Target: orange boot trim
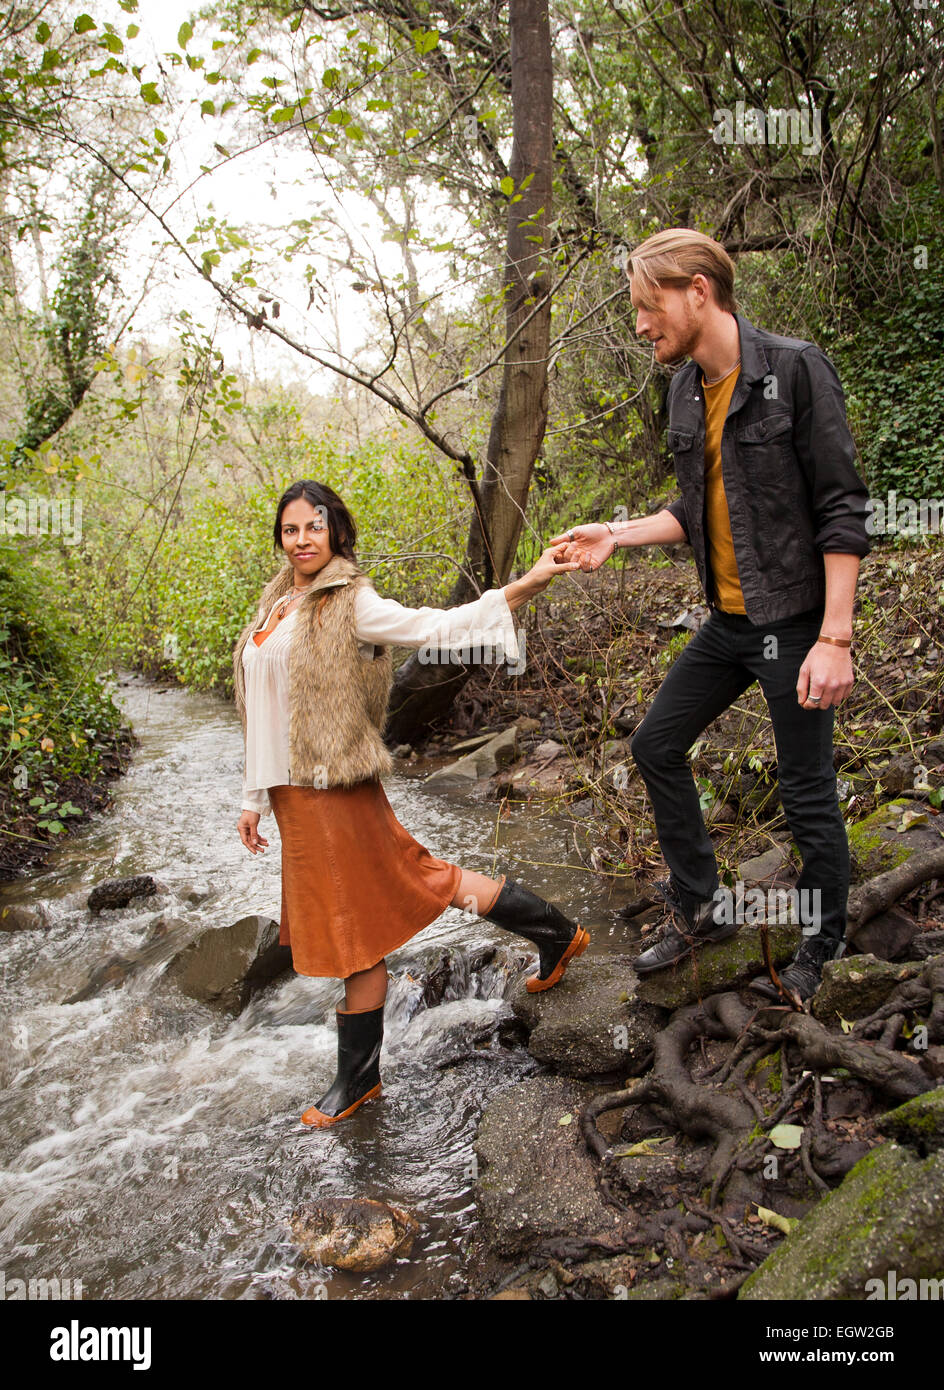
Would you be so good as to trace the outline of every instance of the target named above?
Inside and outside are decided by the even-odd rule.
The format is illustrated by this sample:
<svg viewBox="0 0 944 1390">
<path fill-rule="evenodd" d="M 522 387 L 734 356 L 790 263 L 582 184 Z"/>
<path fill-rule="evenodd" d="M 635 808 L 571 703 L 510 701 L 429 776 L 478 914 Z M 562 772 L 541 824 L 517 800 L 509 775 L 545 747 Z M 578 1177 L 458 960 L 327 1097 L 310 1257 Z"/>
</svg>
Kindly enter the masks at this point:
<svg viewBox="0 0 944 1390">
<path fill-rule="evenodd" d="M 561 978 L 569 962 L 583 953 L 589 944 L 590 940 L 589 933 L 578 925 L 574 935 L 566 950 L 558 963 L 547 979 L 542 979 L 538 976 L 533 976 L 526 981 L 526 990 L 531 993 L 541 992 L 554 986 Z"/>
<path fill-rule="evenodd" d="M 335 1116 L 329 1116 L 322 1113 L 313 1105 L 301 1115 L 301 1123 L 319 1128 L 330 1126 L 349 1116 L 362 1104 L 380 1094 L 381 1090 L 381 1082 L 343 1111 Z"/>
</svg>

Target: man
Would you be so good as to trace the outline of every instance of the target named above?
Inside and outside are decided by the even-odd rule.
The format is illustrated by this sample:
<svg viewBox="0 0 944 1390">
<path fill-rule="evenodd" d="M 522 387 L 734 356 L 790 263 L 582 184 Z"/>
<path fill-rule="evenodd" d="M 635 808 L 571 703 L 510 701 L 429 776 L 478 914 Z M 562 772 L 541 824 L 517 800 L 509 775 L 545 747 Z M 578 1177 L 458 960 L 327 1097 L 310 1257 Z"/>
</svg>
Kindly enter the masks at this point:
<svg viewBox="0 0 944 1390">
<path fill-rule="evenodd" d="M 719 910 L 718 869 L 686 754 L 701 732 L 757 679 L 766 698 L 775 737 L 781 802 L 804 865 L 796 889 L 818 908 L 781 980 L 802 1001 L 816 991 L 825 961 L 842 955 L 849 874 L 848 841 L 838 802 L 833 764 L 833 712 L 852 687 L 852 609 L 860 559 L 870 549 L 865 526 L 867 491 L 859 476 L 837 373 L 822 352 L 810 343 L 761 331 L 735 310 L 733 264 L 719 243 L 685 228 L 662 231 L 640 244 L 627 263 L 638 335 L 652 342 L 656 361 L 670 365 L 691 358 L 673 377 L 668 392 L 668 437 L 682 496 L 659 513 L 622 522 L 576 526 L 557 539 L 573 542 L 565 556 L 595 570 L 621 546 L 690 542 L 711 614 L 669 671 L 631 745 L 652 802 L 660 845 L 670 872 L 666 931 L 634 964 L 640 974 L 668 967 L 705 942 L 720 940 L 738 928 Z M 776 986 L 763 975 L 751 987 L 778 1000 Z"/>
</svg>

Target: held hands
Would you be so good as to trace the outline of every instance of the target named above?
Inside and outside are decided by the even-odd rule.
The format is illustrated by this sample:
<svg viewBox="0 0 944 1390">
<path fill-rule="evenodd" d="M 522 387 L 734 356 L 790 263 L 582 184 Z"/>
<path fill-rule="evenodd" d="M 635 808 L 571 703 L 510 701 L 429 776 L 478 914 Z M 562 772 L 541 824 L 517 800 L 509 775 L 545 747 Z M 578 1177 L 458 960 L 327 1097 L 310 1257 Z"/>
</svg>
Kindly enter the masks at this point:
<svg viewBox="0 0 944 1390">
<path fill-rule="evenodd" d="M 851 690 L 855 682 L 850 649 L 818 643 L 812 647 L 800 669 L 796 690 L 799 704 L 805 709 L 824 709 L 839 705 Z"/>
<path fill-rule="evenodd" d="M 236 826 L 243 843 L 252 854 L 263 852 L 262 846 L 268 846 L 268 840 L 258 835 L 259 813 L 244 810 Z"/>
<path fill-rule="evenodd" d="M 576 567 L 586 572 L 591 572 L 599 568 L 611 557 L 617 547 L 615 539 L 608 527 L 600 523 L 592 523 L 571 528 L 573 540 L 567 532 L 552 539 L 551 546 L 563 542 L 565 546 L 565 559 L 578 561 Z"/>
<path fill-rule="evenodd" d="M 569 547 L 565 544 L 556 544 L 552 542 L 543 552 L 534 565 L 522 578 L 532 593 L 542 592 L 558 574 L 580 568 L 580 563 L 567 557 L 566 552 Z"/>
</svg>

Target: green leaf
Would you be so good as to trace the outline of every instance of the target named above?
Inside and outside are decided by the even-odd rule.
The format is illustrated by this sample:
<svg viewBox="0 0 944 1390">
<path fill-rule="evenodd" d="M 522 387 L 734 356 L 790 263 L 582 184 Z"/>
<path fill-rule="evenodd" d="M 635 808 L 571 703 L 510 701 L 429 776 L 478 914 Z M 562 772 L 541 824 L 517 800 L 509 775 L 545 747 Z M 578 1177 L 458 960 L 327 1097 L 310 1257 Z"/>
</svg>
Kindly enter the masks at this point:
<svg viewBox="0 0 944 1390">
<path fill-rule="evenodd" d="M 250 65 L 256 62 L 262 55 L 262 50 L 255 47 L 251 49 L 247 55 L 246 60 L 247 65 Z"/>
<path fill-rule="evenodd" d="M 100 46 L 106 48 L 108 52 L 115 54 L 124 52 L 124 47 L 121 39 L 115 34 L 108 33 L 104 35 L 100 41 Z"/>
<path fill-rule="evenodd" d="M 200 104 L 201 115 L 215 115 L 215 106 L 213 101 L 209 99 L 205 99 Z"/>
<path fill-rule="evenodd" d="M 97 27 L 95 22 L 90 15 L 83 13 L 76 18 L 74 22 L 74 33 L 81 34 L 93 30 Z"/>
<path fill-rule="evenodd" d="M 41 44 L 45 44 L 51 36 L 51 27 L 45 22 L 41 22 L 37 28 L 35 36 L 36 41 Z"/>
<path fill-rule="evenodd" d="M 274 111 L 271 116 L 271 120 L 275 123 L 283 123 L 292 120 L 296 114 L 296 106 L 287 106 Z"/>
<path fill-rule="evenodd" d="M 154 137 L 157 142 L 162 145 L 167 143 L 167 135 L 160 129 L 155 127 L 154 133 Z"/>
<path fill-rule="evenodd" d="M 568 1113 L 559 1118 L 558 1122 L 560 1126 L 566 1126 L 571 1124 L 573 1120 L 573 1114 Z"/>
<path fill-rule="evenodd" d="M 429 30 L 412 30 L 415 47 L 418 54 L 422 56 L 436 48 L 439 43 L 440 36 L 437 30 Z"/>
<path fill-rule="evenodd" d="M 758 1215 L 765 1224 L 781 1231 L 787 1236 L 800 1224 L 799 1219 L 785 1217 L 774 1211 L 757 1205 Z"/>
<path fill-rule="evenodd" d="M 185 21 L 179 28 L 177 38 L 179 48 L 185 49 L 189 41 L 193 35 L 193 29 L 192 25 L 189 21 Z"/>
<path fill-rule="evenodd" d="M 157 90 L 155 82 L 141 84 L 140 93 L 145 103 L 151 105 L 162 104 L 162 99 Z"/>
<path fill-rule="evenodd" d="M 802 1140 L 803 1130 L 801 1126 L 786 1124 L 778 1124 L 770 1132 L 768 1137 L 776 1147 L 789 1150 L 800 1148 Z"/>
<path fill-rule="evenodd" d="M 513 194 L 515 187 L 514 179 L 509 176 L 507 176 L 500 181 L 500 188 L 503 194 L 510 197 Z"/>
</svg>

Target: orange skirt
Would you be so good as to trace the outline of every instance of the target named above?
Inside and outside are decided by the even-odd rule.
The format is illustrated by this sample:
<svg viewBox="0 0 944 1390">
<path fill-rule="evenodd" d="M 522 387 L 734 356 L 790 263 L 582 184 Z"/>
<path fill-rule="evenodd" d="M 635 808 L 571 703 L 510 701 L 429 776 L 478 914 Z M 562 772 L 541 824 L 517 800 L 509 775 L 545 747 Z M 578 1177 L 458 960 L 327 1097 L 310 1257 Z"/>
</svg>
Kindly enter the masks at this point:
<svg viewBox="0 0 944 1390">
<path fill-rule="evenodd" d="M 462 868 L 432 856 L 396 819 L 379 778 L 349 787 L 274 786 L 267 789 L 282 843 L 280 943 L 291 947 L 295 971 L 306 976 L 343 978 L 373 966 L 436 919 L 457 894 Z"/>
</svg>

